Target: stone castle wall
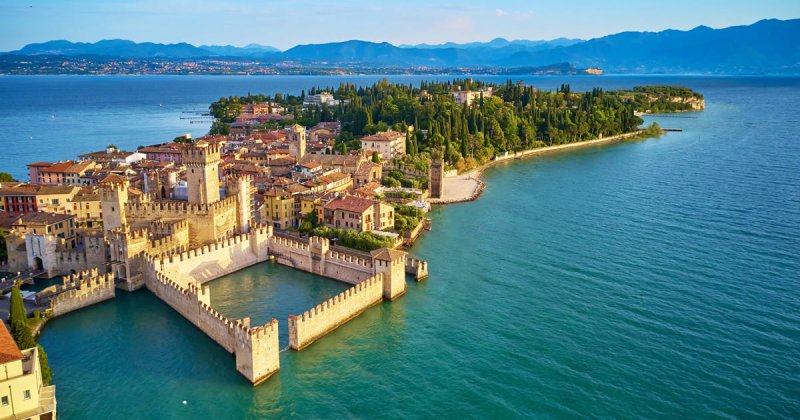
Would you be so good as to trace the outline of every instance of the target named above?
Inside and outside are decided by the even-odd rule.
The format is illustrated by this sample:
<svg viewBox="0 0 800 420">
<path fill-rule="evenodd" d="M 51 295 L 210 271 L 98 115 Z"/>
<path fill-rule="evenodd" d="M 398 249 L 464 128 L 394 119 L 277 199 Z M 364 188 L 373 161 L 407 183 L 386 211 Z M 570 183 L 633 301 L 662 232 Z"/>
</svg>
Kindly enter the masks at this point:
<svg viewBox="0 0 800 420">
<path fill-rule="evenodd" d="M 290 347 L 295 350 L 301 350 L 326 334 L 359 315 L 368 308 L 382 301 L 383 297 L 383 274 L 379 274 L 357 284 L 351 288 L 334 297 L 329 299 L 300 315 L 290 315 L 288 319 Z"/>
<path fill-rule="evenodd" d="M 237 371 L 254 384 L 258 384 L 279 370 L 279 358 L 278 323 L 275 319 L 259 327 L 250 327 L 250 319 L 232 320 L 219 313 L 210 306 L 210 292 L 208 287 L 203 287 L 194 282 L 189 282 L 185 288 L 156 270 L 155 262 L 150 259 L 145 279 L 147 288 L 190 322 L 200 329 L 227 351 L 235 355 Z"/>
<path fill-rule="evenodd" d="M 407 256 L 405 263 L 405 269 L 406 273 L 414 276 L 415 280 L 419 281 L 428 277 L 427 263 L 426 261 Z"/>
<path fill-rule="evenodd" d="M 187 251 L 163 256 L 154 260 L 158 270 L 184 287 L 192 281 L 201 284 L 234 272 L 268 259 L 268 244 L 272 229 L 264 228 L 257 228 L 247 234 L 237 235 L 227 239 Z"/>
<path fill-rule="evenodd" d="M 53 317 L 60 316 L 78 309 L 92 305 L 115 297 L 115 288 L 113 276 L 112 274 L 99 275 L 97 269 L 91 269 L 73 275 L 65 276 L 63 286 L 56 286 L 56 294 L 51 298 L 49 308 L 52 312 Z"/>
<path fill-rule="evenodd" d="M 129 222 L 140 221 L 150 221 L 160 219 L 184 219 L 188 221 L 189 229 L 189 237 L 190 249 L 214 242 L 233 235 L 237 226 L 237 196 L 229 196 L 223 200 L 210 204 L 197 204 L 180 201 L 165 201 L 130 203 L 125 204 L 126 216 Z"/>
</svg>

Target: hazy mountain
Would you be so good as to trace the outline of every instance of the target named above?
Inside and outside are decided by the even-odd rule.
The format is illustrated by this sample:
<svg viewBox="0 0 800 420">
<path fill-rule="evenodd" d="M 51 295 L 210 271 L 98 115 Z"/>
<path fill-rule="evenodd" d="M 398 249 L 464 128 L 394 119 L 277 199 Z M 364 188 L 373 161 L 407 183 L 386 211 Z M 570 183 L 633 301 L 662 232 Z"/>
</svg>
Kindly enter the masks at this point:
<svg viewBox="0 0 800 420">
<path fill-rule="evenodd" d="M 93 43 L 75 43 L 63 40 L 50 41 L 42 43 L 29 44 L 18 51 L 13 51 L 14 54 L 31 55 L 63 55 L 67 56 L 84 55 L 100 55 L 134 57 L 196 57 L 210 54 L 206 51 L 187 43 L 171 44 L 161 44 L 148 42 L 136 43 L 132 41 L 115 39 L 116 40 L 104 40 Z"/>
<path fill-rule="evenodd" d="M 280 52 L 280 50 L 274 47 L 257 44 L 249 44 L 243 47 L 238 47 L 230 45 L 219 46 L 209 45 L 202 45 L 198 47 L 215 55 L 237 57 L 252 57 L 269 55 Z"/>
<path fill-rule="evenodd" d="M 95 43 L 74 43 L 67 41 L 53 41 L 29 45 L 10 54 L 35 55 L 95 55 L 141 57 L 255 57 L 263 63 L 290 62 L 315 66 L 412 67 L 477 67 L 532 68 L 558 63 L 568 63 L 578 68 L 598 67 L 610 73 L 800 73 L 800 19 L 782 21 L 773 19 L 760 21 L 751 25 L 716 29 L 701 26 L 688 31 L 669 30 L 658 32 L 625 32 L 584 41 L 562 38 L 549 41 L 509 41 L 500 37 L 491 41 L 460 44 L 452 43 L 399 47 L 391 44 L 355 40 L 334 43 L 299 45 L 283 52 L 274 48 L 253 44 L 244 47 L 224 46 L 194 46 L 186 43 L 172 44 L 138 43 L 121 40 L 108 40 Z"/>
<path fill-rule="evenodd" d="M 625 32 L 594 39 L 567 47 L 558 47 L 541 51 L 526 51 L 518 52 L 497 64 L 506 66 L 535 65 L 558 62 L 568 62 L 579 67 L 599 67 L 609 72 L 622 73 L 672 73 L 691 72 L 727 73 L 800 72 L 800 19 L 782 21 L 772 19 L 757 22 L 751 25 L 716 29 L 701 26 L 688 31 L 667 30 L 660 32 Z"/>
<path fill-rule="evenodd" d="M 65 56 L 92 55 L 131 57 L 174 57 L 178 58 L 220 56 L 260 56 L 272 54 L 280 51 L 274 47 L 251 44 L 244 47 L 235 47 L 230 45 L 222 46 L 204 46 L 198 47 L 187 43 L 169 44 L 164 44 L 148 42 L 138 43 L 132 41 L 115 39 L 116 40 L 103 40 L 93 43 L 72 42 L 64 40 L 59 40 L 30 44 L 17 51 L 9 52 L 13 54 L 30 55 L 61 55 Z"/>
<path fill-rule="evenodd" d="M 441 44 L 422 44 L 412 45 L 404 44 L 399 46 L 403 48 L 438 49 L 445 48 L 478 48 L 482 47 L 497 48 L 505 47 L 515 45 L 522 47 L 527 47 L 533 49 L 545 49 L 560 46 L 568 46 L 584 41 L 579 39 L 559 38 L 552 40 L 516 40 L 510 41 L 504 38 L 496 38 L 487 42 L 481 42 L 459 43 L 449 42 Z"/>
</svg>

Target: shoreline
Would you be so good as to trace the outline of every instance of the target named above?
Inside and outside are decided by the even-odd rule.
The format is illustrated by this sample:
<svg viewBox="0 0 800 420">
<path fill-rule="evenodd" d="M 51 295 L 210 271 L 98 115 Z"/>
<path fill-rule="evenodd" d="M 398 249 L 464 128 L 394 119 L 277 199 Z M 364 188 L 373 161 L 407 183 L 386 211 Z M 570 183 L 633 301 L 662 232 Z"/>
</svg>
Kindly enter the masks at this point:
<svg viewBox="0 0 800 420">
<path fill-rule="evenodd" d="M 445 178 L 445 183 L 450 180 L 451 188 L 461 189 L 452 196 L 431 200 L 430 205 L 444 205 L 461 203 L 473 201 L 480 197 L 487 185 L 482 179 L 483 171 L 499 163 L 514 161 L 545 154 L 592 146 L 605 145 L 620 142 L 627 138 L 641 134 L 644 130 L 637 131 L 590 140 L 526 150 L 496 158 L 476 168 L 455 177 Z M 472 184 L 470 185 L 453 185 L 451 184 Z"/>
</svg>

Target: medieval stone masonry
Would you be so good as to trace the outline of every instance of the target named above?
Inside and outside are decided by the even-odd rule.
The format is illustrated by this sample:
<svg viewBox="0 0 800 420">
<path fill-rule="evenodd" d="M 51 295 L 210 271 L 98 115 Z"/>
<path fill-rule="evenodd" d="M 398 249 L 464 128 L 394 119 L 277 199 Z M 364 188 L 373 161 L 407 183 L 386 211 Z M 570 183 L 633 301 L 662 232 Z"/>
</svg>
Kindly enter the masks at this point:
<svg viewBox="0 0 800 420">
<path fill-rule="evenodd" d="M 126 177 L 111 173 L 100 182 L 98 194 L 102 211 L 102 228 L 84 232 L 79 239 L 81 246 L 75 246 L 66 235 L 56 236 L 36 231 L 14 231 L 7 237 L 10 268 L 20 271 L 30 270 L 50 276 L 65 275 L 62 285 L 52 286 L 39 293 L 37 303 L 47 306 L 54 317 L 115 297 L 115 289 L 132 291 L 145 287 L 234 356 L 236 369 L 254 385 L 265 380 L 280 370 L 278 321 L 274 319 L 263 325 L 251 326 L 249 318 L 229 319 L 211 307 L 210 289 L 203 284 L 255 264 L 270 260 L 297 269 L 351 284 L 351 288 L 299 315 L 289 317 L 290 347 L 296 351 L 306 347 L 375 304 L 396 299 L 406 292 L 406 272 L 418 279 L 427 277 L 427 262 L 408 258 L 405 252 L 386 248 L 370 252 L 362 252 L 331 245 L 328 239 L 318 237 L 300 238 L 274 232 L 273 227 L 256 223 L 252 200 L 252 181 L 247 175 L 219 177 L 220 145 L 201 141 L 182 149 L 181 159 L 186 168 L 187 200 L 178 200 L 163 192 L 137 191 Z M 72 219 L 42 220 L 41 226 L 71 227 Z M 294 135 L 302 139 L 306 135 L 295 127 Z M 304 154 L 294 150 L 297 160 Z"/>
</svg>

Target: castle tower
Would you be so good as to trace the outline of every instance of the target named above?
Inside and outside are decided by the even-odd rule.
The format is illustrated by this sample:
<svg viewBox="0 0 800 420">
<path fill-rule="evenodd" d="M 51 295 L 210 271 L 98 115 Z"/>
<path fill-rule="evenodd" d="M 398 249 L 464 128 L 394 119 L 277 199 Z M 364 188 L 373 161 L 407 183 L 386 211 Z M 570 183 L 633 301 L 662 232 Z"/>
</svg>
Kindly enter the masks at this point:
<svg viewBox="0 0 800 420">
<path fill-rule="evenodd" d="M 374 268 L 374 273 L 377 274 L 383 273 L 383 298 L 386 300 L 394 300 L 402 295 L 406 292 L 405 267 L 406 252 L 387 248 L 383 248 L 370 252 L 373 258 Z"/>
<path fill-rule="evenodd" d="M 104 233 L 127 224 L 125 209 L 128 200 L 128 192 L 129 182 L 127 178 L 115 174 L 111 174 L 105 178 L 99 183 L 100 187 L 99 189 L 101 202 L 101 209 Z"/>
<path fill-rule="evenodd" d="M 255 208 L 253 195 L 254 191 L 251 187 L 251 179 L 247 176 L 230 176 L 226 178 L 226 191 L 228 196 L 237 196 L 237 212 L 236 233 L 248 233 L 253 220 L 253 212 Z"/>
<path fill-rule="evenodd" d="M 298 124 L 296 124 L 287 129 L 287 135 L 289 142 L 289 151 L 291 156 L 299 161 L 305 154 L 306 148 L 306 131 L 304 127 Z"/>
<path fill-rule="evenodd" d="M 218 168 L 220 160 L 220 146 L 217 144 L 210 144 L 203 140 L 182 151 L 182 161 L 187 169 L 188 202 L 195 204 L 208 204 L 216 202 L 220 200 L 219 189 L 219 181 Z"/>
<path fill-rule="evenodd" d="M 438 159 L 432 159 L 429 168 L 429 178 L 428 182 L 429 198 L 442 198 L 443 194 L 444 170 L 443 163 Z"/>
</svg>

